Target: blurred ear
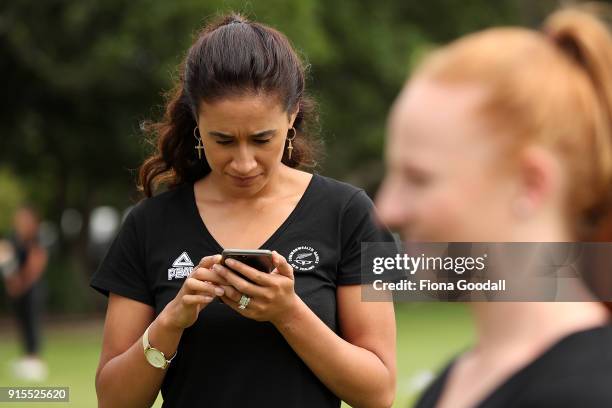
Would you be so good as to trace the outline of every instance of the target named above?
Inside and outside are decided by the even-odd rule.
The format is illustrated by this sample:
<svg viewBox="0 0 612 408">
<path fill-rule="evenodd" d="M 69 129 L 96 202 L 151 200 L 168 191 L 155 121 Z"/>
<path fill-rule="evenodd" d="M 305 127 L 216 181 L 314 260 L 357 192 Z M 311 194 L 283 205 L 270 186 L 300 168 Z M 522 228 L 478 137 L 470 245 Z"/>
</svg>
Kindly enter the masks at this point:
<svg viewBox="0 0 612 408">
<path fill-rule="evenodd" d="M 529 146 L 520 153 L 518 170 L 519 182 L 518 196 L 516 198 L 515 206 L 519 215 L 523 216 L 530 215 L 549 205 L 555 201 L 561 199 L 562 177 L 562 170 L 558 159 L 554 153 L 544 147 L 538 146 Z"/>
</svg>

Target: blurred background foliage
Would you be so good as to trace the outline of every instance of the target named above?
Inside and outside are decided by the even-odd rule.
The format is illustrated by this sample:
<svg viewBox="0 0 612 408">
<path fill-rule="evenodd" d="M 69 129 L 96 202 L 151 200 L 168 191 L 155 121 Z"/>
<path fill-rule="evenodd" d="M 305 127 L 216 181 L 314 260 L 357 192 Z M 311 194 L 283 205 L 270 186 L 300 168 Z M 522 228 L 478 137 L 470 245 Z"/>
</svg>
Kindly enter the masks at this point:
<svg viewBox="0 0 612 408">
<path fill-rule="evenodd" d="M 207 0 L 96 0 L 8 0 L 0 4 L 0 74 L 3 80 L 4 97 L 0 101 L 0 234 L 9 232 L 12 209 L 25 200 L 33 204 L 56 232 L 47 279 L 51 312 L 86 312 L 101 307 L 103 299 L 86 286 L 100 256 L 92 256 L 89 219 L 95 208 L 108 205 L 121 211 L 139 199 L 135 189 L 135 171 L 149 150 L 138 129 L 142 120 L 159 118 L 163 108 L 163 92 L 169 90 L 177 76 L 177 68 L 198 29 L 213 17 L 228 11 L 238 11 L 250 18 L 274 26 L 288 36 L 310 67 L 309 88 L 320 104 L 322 133 L 327 153 L 319 172 L 360 185 L 373 194 L 383 172 L 382 152 L 387 112 L 411 68 L 427 50 L 469 32 L 495 25 L 518 24 L 534 26 L 558 3 L 554 1 L 468 0 L 391 1 L 341 0 L 257 1 Z M 61 229 L 68 208 L 82 220 L 80 227 L 67 236 Z"/>
</svg>

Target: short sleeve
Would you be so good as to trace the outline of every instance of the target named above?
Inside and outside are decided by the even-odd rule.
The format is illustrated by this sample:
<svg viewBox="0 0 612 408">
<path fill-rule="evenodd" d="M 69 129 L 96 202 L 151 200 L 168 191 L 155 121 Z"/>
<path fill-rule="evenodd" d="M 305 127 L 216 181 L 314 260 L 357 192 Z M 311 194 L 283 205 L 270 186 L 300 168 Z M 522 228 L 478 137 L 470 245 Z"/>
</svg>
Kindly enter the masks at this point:
<svg viewBox="0 0 612 408">
<path fill-rule="evenodd" d="M 377 220 L 373 203 L 363 190 L 360 190 L 354 194 L 350 200 L 345 206 L 342 214 L 340 223 L 341 251 L 341 257 L 338 270 L 337 285 L 353 285 L 362 283 L 361 274 L 361 261 L 362 243 L 369 242 L 387 242 L 394 243 L 395 241 L 390 231 Z"/>
<path fill-rule="evenodd" d="M 146 276 L 146 266 L 144 261 L 143 244 L 140 238 L 143 232 L 138 230 L 138 225 L 135 213 L 138 208 L 134 208 L 127 216 L 118 234 L 111 245 L 102 262 L 90 282 L 90 286 L 106 296 L 111 292 L 149 305 L 154 306 L 154 300 Z"/>
</svg>

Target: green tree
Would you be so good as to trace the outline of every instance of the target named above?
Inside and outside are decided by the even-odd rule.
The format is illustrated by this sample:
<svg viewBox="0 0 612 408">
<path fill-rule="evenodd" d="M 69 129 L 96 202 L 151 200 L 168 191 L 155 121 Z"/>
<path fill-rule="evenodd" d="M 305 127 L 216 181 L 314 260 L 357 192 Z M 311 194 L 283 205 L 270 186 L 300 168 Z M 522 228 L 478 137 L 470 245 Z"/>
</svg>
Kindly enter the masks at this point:
<svg viewBox="0 0 612 408">
<path fill-rule="evenodd" d="M 301 0 L 297 1 L 193 0 L 158 1 L 150 0 L 11 0 L 0 5 L 0 64 L 5 96 L 0 103 L 0 163 L 10 169 L 24 195 L 44 209 L 46 217 L 56 221 L 66 207 L 77 208 L 86 218 L 96 205 L 113 205 L 122 209 L 137 200 L 133 174 L 148 151 L 138 128 L 142 120 L 160 117 L 163 103 L 162 92 L 171 88 L 176 69 L 198 29 L 211 17 L 228 10 L 239 11 L 254 19 L 274 26 L 286 33 L 311 67 L 308 85 L 321 105 L 323 137 L 326 142 L 328 159 L 322 167 L 326 173 L 372 189 L 382 175 L 382 146 L 387 112 L 415 61 L 429 49 L 465 33 L 493 25 L 526 22 L 533 25 L 546 10 L 530 5 L 530 0 L 468 0 L 461 2 L 449 0 L 372 2 L 364 0 Z M 84 227 L 78 240 L 62 245 L 64 253 L 79 259 L 77 271 L 88 270 L 85 248 L 88 232 Z M 0 197 L 1 209 L 13 204 L 5 204 L 12 193 L 7 193 Z M 0 175 L 0 188 L 9 189 L 1 183 L 8 177 Z"/>
</svg>

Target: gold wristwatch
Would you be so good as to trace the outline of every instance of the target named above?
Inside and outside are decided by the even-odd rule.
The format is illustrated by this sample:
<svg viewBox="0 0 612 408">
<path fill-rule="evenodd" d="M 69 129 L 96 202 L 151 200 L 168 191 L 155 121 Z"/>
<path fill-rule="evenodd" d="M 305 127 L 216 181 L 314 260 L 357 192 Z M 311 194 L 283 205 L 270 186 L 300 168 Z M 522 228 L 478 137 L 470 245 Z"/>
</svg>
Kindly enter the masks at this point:
<svg viewBox="0 0 612 408">
<path fill-rule="evenodd" d="M 142 337 L 142 341 L 144 352 L 146 359 L 153 367 L 165 370 L 176 356 L 177 354 L 176 352 L 169 360 L 165 357 L 164 353 L 155 348 L 150 345 L 148 338 L 148 333 L 150 325 L 145 331 Z"/>
</svg>

